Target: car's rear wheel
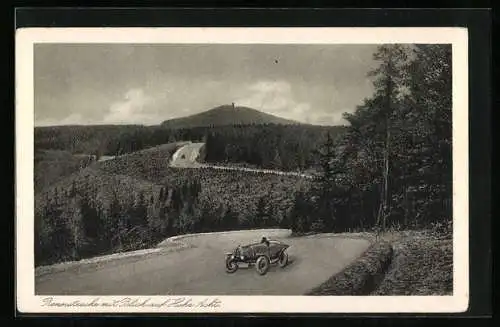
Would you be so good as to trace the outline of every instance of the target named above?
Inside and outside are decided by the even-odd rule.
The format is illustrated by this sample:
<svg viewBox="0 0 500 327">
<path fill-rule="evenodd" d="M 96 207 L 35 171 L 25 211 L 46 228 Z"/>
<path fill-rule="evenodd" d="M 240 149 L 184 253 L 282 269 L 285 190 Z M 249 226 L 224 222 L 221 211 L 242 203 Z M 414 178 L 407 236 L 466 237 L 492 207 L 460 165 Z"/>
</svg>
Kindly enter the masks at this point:
<svg viewBox="0 0 500 327">
<path fill-rule="evenodd" d="M 288 263 L 288 255 L 286 251 L 284 251 L 280 254 L 279 258 L 279 262 L 278 260 L 279 265 L 281 268 L 285 267 Z"/>
<path fill-rule="evenodd" d="M 226 261 L 226 272 L 231 273 L 233 273 L 237 271 L 238 270 L 238 266 L 237 262 L 233 259 L 231 258 L 227 258 Z"/>
<path fill-rule="evenodd" d="M 268 257 L 266 256 L 261 256 L 257 259 L 256 264 L 256 268 L 257 272 L 261 275 L 265 275 L 268 271 L 270 266 L 270 262 Z"/>
</svg>

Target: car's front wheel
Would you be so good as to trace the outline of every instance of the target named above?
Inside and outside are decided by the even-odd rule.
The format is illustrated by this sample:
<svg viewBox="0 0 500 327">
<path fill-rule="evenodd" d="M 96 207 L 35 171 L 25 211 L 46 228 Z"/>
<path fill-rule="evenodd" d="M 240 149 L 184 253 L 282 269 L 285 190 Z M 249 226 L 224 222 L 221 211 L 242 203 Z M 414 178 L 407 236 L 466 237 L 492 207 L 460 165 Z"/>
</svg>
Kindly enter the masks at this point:
<svg viewBox="0 0 500 327">
<path fill-rule="evenodd" d="M 231 273 L 233 273 L 237 271 L 238 270 L 238 266 L 237 261 L 230 257 L 229 256 L 226 260 L 226 272 Z"/>
<path fill-rule="evenodd" d="M 270 266 L 270 262 L 268 257 L 266 256 L 261 256 L 257 259 L 256 264 L 256 268 L 257 272 L 261 275 L 265 275 L 268 271 Z"/>
</svg>

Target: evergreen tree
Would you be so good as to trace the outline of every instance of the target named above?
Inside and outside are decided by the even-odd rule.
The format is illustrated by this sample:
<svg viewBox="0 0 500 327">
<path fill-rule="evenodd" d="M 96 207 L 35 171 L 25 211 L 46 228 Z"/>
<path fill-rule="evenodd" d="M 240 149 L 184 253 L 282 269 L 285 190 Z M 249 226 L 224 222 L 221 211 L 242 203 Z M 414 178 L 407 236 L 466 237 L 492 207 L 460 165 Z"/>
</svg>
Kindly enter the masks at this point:
<svg viewBox="0 0 500 327">
<path fill-rule="evenodd" d="M 306 195 L 302 191 L 296 192 L 293 208 L 290 214 L 290 224 L 291 228 L 294 233 L 303 233 L 308 232 L 310 228 L 309 219 L 310 211 L 307 211 L 310 209 L 306 201 Z"/>
<path fill-rule="evenodd" d="M 87 255 L 91 255 L 96 254 L 102 251 L 101 246 L 101 237 L 105 234 L 104 229 L 104 225 L 99 214 L 98 210 L 90 200 L 86 196 L 80 199 L 80 206 L 79 211 L 81 215 L 81 223 L 83 231 L 83 236 L 88 246 L 82 250 Z"/>
<path fill-rule="evenodd" d="M 326 231 L 332 231 L 339 227 L 336 223 L 338 206 L 342 201 L 343 194 L 338 185 L 339 175 L 343 174 L 343 168 L 336 155 L 337 148 L 333 139 L 329 133 L 328 133 L 324 144 L 319 148 L 318 153 L 319 161 L 321 169 L 318 175 L 313 186 L 313 194 L 314 201 L 309 201 L 312 210 L 321 220 Z"/>
<path fill-rule="evenodd" d="M 136 227 L 137 226 L 142 227 L 146 227 L 148 223 L 147 218 L 147 206 L 145 200 L 144 193 L 140 192 L 139 192 L 136 197 L 135 201 L 132 208 L 131 217 L 131 223 L 132 227 Z"/>
<path fill-rule="evenodd" d="M 113 195 L 109 210 L 109 218 L 107 221 L 107 225 L 110 229 L 113 236 L 111 240 L 111 244 L 119 250 L 123 249 L 124 245 L 124 237 L 126 232 L 128 228 L 125 216 L 123 212 L 122 206 L 118 199 L 116 192 L 114 192 Z"/>
<path fill-rule="evenodd" d="M 390 213 L 391 198 L 390 187 L 390 173 L 392 157 L 391 158 L 392 144 L 392 134 L 394 113 L 397 109 L 399 95 L 402 85 L 403 77 L 407 56 L 406 49 L 398 45 L 385 45 L 379 47 L 377 52 L 374 55 L 374 59 L 381 61 L 381 65 L 369 74 L 377 78 L 374 82 L 376 89 L 375 97 L 380 98 L 380 105 L 379 112 L 381 120 L 381 125 L 385 133 L 383 140 L 384 147 L 383 154 L 383 168 L 382 175 L 383 183 L 381 189 L 381 198 L 379 210 L 377 217 L 377 225 L 381 225 L 383 231 L 386 227 L 386 220 Z"/>
<path fill-rule="evenodd" d="M 226 209 L 222 219 L 221 226 L 224 231 L 232 230 L 236 227 L 237 227 L 239 223 L 237 213 L 232 210 L 230 206 L 229 205 Z"/>
<path fill-rule="evenodd" d="M 166 199 L 165 188 L 163 187 L 161 187 L 159 195 L 159 200 L 160 202 L 164 202 Z"/>
<path fill-rule="evenodd" d="M 50 220 L 54 217 L 49 215 L 54 213 L 54 209 L 49 208 L 47 205 L 40 210 L 35 210 L 34 224 L 35 224 L 34 236 L 35 254 L 35 264 L 36 266 L 45 264 L 46 262 L 50 262 L 57 253 L 58 249 L 52 247 L 55 243 L 52 238 L 54 237 L 54 230 L 53 232 L 54 225 L 50 224 Z"/>
<path fill-rule="evenodd" d="M 269 226 L 269 219 L 270 219 L 267 206 L 268 206 L 266 199 L 266 196 L 261 196 L 258 201 L 257 203 L 256 212 L 256 220 L 258 223 L 258 227 L 260 227 L 264 228 Z"/>
</svg>

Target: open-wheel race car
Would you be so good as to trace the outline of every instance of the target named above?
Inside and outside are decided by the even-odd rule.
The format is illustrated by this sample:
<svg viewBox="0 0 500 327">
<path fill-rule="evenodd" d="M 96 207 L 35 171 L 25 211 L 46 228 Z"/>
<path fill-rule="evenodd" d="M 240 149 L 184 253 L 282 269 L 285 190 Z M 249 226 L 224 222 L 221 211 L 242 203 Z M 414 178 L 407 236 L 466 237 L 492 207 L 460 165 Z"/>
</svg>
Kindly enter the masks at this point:
<svg viewBox="0 0 500 327">
<path fill-rule="evenodd" d="M 271 264 L 277 264 L 282 268 L 286 266 L 288 262 L 288 255 L 286 251 L 290 246 L 282 242 L 275 240 L 268 240 L 264 238 L 261 242 L 242 246 L 240 245 L 235 248 L 233 252 L 229 253 L 226 253 L 226 261 L 225 259 L 226 271 L 229 273 L 233 273 L 237 271 L 240 263 L 247 264 L 250 266 L 254 265 L 257 272 L 261 275 L 267 274 Z"/>
</svg>

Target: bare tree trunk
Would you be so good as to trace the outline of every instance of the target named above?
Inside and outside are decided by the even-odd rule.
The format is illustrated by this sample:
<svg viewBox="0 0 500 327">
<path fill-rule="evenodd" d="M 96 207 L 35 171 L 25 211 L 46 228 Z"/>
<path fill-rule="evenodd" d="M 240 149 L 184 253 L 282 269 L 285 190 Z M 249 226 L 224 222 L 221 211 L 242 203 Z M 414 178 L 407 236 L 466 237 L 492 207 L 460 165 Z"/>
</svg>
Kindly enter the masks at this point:
<svg viewBox="0 0 500 327">
<path fill-rule="evenodd" d="M 404 226 L 402 227 L 407 228 L 408 224 L 408 217 L 410 208 L 409 207 L 408 194 L 407 189 L 408 189 L 407 185 L 404 185 L 404 206 L 403 204 L 404 210 L 404 223 L 403 221 Z"/>
<path fill-rule="evenodd" d="M 386 117 L 386 137 L 384 147 L 383 166 L 383 170 L 382 175 L 383 179 L 380 202 L 377 217 L 377 221 L 376 225 L 380 227 L 384 232 L 386 227 L 386 220 L 388 209 L 388 190 L 389 168 L 389 162 L 390 132 L 388 123 L 389 119 Z"/>
<path fill-rule="evenodd" d="M 387 119 L 386 124 L 386 139 L 384 167 L 384 188 L 383 203 L 382 226 L 382 230 L 385 231 L 386 227 L 386 221 L 388 213 L 389 198 L 389 189 L 388 185 L 389 175 L 389 160 L 390 138 L 389 119 Z"/>
<path fill-rule="evenodd" d="M 376 225 L 378 229 L 380 226 L 381 218 L 383 214 L 383 210 L 384 198 L 383 199 L 384 194 L 382 190 L 381 191 L 381 197 L 379 203 L 379 208 L 377 214 L 377 216 Z"/>
<path fill-rule="evenodd" d="M 381 206 L 382 230 L 385 231 L 386 229 L 386 222 L 389 212 L 389 202 L 390 198 L 389 189 L 389 181 L 390 159 L 390 154 L 391 144 L 390 140 L 391 136 L 391 129 L 390 122 L 392 107 L 393 79 L 392 81 L 393 72 L 394 66 L 393 68 L 392 55 L 389 58 L 388 66 L 386 74 L 386 96 L 385 129 L 385 147 L 384 151 L 383 192 L 383 200 Z"/>
<path fill-rule="evenodd" d="M 72 225 L 73 247 L 72 252 L 73 260 L 77 260 L 79 259 L 80 245 L 79 232 L 80 234 L 79 225 L 79 219 L 78 215 L 79 213 L 77 210 L 73 215 L 73 219 L 71 223 Z"/>
</svg>

